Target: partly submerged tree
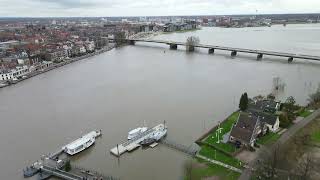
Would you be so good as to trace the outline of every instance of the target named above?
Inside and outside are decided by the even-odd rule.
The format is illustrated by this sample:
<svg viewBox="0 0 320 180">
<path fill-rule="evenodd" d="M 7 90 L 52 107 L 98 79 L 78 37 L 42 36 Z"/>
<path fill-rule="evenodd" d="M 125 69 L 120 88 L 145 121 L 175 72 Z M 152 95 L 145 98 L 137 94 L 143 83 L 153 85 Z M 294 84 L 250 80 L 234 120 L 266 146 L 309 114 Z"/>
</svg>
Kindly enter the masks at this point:
<svg viewBox="0 0 320 180">
<path fill-rule="evenodd" d="M 200 39 L 199 38 L 194 36 L 190 36 L 189 38 L 188 36 L 186 43 L 186 47 L 187 51 L 194 51 L 194 46 L 198 45 L 200 43 Z"/>
<path fill-rule="evenodd" d="M 125 43 L 126 43 L 126 39 L 125 32 L 118 32 L 114 34 L 114 40 L 117 46 L 119 46 Z"/>
<path fill-rule="evenodd" d="M 239 103 L 239 107 L 241 111 L 245 111 L 248 107 L 248 105 L 249 101 L 248 96 L 246 92 L 245 93 L 241 95 L 240 102 Z"/>
<path fill-rule="evenodd" d="M 68 160 L 65 165 L 65 171 L 67 171 L 67 172 L 71 170 L 72 169 L 70 161 Z"/>
<path fill-rule="evenodd" d="M 320 102 L 320 85 L 319 83 L 319 87 L 318 87 L 316 92 L 310 95 L 309 96 L 309 102 L 312 106 L 312 104 L 316 104 Z"/>
</svg>

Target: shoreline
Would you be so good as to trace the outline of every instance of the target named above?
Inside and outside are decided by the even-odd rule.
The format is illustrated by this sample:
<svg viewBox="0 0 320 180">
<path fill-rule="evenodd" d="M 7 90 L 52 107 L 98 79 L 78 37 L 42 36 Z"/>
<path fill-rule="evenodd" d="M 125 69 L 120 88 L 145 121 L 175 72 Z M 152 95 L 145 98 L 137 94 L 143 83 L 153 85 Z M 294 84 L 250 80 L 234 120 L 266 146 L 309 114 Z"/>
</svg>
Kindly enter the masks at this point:
<svg viewBox="0 0 320 180">
<path fill-rule="evenodd" d="M 81 56 L 72 58 L 68 60 L 58 63 L 52 65 L 52 66 L 45 69 L 40 70 L 28 73 L 25 78 L 22 78 L 14 81 L 10 81 L 10 83 L 2 84 L 0 84 L 0 88 L 4 88 L 8 86 L 14 85 L 18 83 L 33 77 L 47 72 L 69 64 L 95 56 L 109 51 L 115 48 L 115 44 L 111 44 L 113 45 L 107 45 L 109 46 L 99 50 L 98 50 L 95 52 L 91 53 Z"/>
</svg>

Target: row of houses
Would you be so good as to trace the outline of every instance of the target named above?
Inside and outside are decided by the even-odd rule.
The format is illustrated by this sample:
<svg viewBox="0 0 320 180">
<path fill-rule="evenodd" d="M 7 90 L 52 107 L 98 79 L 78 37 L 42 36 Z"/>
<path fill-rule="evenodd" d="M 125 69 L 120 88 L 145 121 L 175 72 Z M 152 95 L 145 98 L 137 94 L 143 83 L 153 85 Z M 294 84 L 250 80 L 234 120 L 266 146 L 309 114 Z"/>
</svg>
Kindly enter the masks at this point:
<svg viewBox="0 0 320 180">
<path fill-rule="evenodd" d="M 163 27 L 163 32 L 170 32 L 179 31 L 188 30 L 197 29 L 197 23 L 194 21 L 190 21 L 192 22 L 184 23 L 166 23 Z"/>
<path fill-rule="evenodd" d="M 247 110 L 239 114 L 237 121 L 234 125 L 230 133 L 229 141 L 239 146 L 243 145 L 246 146 L 251 146 L 253 147 L 258 138 L 265 135 L 268 131 L 273 132 L 278 132 L 280 123 L 279 118 L 275 113 L 280 110 L 280 103 L 273 100 L 262 100 L 256 101 L 250 100 Z"/>
</svg>

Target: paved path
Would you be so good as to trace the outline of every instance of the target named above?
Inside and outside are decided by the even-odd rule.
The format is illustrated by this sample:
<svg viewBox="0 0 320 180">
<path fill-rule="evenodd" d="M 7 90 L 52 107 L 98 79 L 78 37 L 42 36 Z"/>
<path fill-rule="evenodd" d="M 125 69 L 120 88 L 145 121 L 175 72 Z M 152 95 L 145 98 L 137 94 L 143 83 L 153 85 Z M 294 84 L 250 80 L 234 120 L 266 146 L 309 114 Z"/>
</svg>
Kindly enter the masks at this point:
<svg viewBox="0 0 320 180">
<path fill-rule="evenodd" d="M 196 157 L 197 157 L 204 160 L 211 162 L 211 163 L 219 165 L 229 169 L 236 172 L 242 173 L 242 170 L 237 168 L 221 162 L 219 161 L 215 161 L 217 160 L 210 159 L 201 155 L 197 154 Z"/>
<path fill-rule="evenodd" d="M 302 128 L 304 127 L 319 116 L 320 116 L 320 108 L 313 113 L 296 124 L 295 124 L 291 127 L 284 133 L 282 135 L 277 142 L 270 147 L 261 147 L 258 155 L 257 158 L 250 163 L 249 162 L 249 167 L 255 167 L 259 158 L 261 154 L 262 153 L 267 151 L 272 152 L 276 147 L 285 143 L 286 142 Z M 239 179 L 240 180 L 249 180 L 252 174 L 252 168 L 248 168 L 244 170 Z"/>
</svg>

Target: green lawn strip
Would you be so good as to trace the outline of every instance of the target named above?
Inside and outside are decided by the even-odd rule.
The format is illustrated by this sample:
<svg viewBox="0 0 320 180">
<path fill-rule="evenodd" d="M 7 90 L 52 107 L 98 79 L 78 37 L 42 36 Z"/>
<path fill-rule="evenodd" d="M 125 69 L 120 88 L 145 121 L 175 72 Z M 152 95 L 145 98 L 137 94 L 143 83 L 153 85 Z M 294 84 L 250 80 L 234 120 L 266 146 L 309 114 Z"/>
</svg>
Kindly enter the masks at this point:
<svg viewBox="0 0 320 180">
<path fill-rule="evenodd" d="M 205 139 L 205 143 L 206 142 L 213 145 L 213 146 L 217 146 L 219 148 L 224 150 L 229 153 L 231 153 L 235 152 L 235 149 L 233 145 L 231 144 L 225 143 L 219 142 L 221 143 L 217 143 L 218 139 L 216 135 L 216 131 L 214 131 Z M 220 136 L 219 134 L 219 136 L 220 141 L 223 137 L 223 135 L 231 131 L 232 128 L 234 123 L 236 123 L 238 117 L 240 112 L 234 112 L 232 115 L 227 118 L 227 120 L 221 123 L 220 126 L 222 129 Z"/>
<path fill-rule="evenodd" d="M 300 115 L 298 116 L 305 117 L 303 118 L 307 117 L 313 113 L 306 109 L 298 114 Z"/>
<path fill-rule="evenodd" d="M 223 153 L 208 146 L 204 145 L 203 145 L 200 150 L 199 154 L 208 158 L 219 161 L 226 164 L 230 165 L 237 168 L 242 169 L 242 167 L 239 160 L 231 156 L 229 156 Z M 243 164 L 242 162 L 241 164 Z"/>
<path fill-rule="evenodd" d="M 217 177 L 222 180 L 237 180 L 239 177 L 240 175 L 241 174 L 228 169 L 221 166 L 208 163 L 205 163 L 207 165 L 195 167 L 192 171 L 192 179 L 198 180 L 203 179 L 207 177 Z M 203 163 L 204 164 L 204 161 L 199 160 L 199 162 Z"/>
<path fill-rule="evenodd" d="M 267 135 L 260 137 L 257 141 L 258 144 L 266 145 L 271 144 L 275 142 L 279 139 L 281 135 L 277 134 L 278 133 L 269 132 Z"/>
<path fill-rule="evenodd" d="M 311 141 L 318 143 L 320 143 L 320 130 L 318 130 L 311 133 Z"/>
</svg>

